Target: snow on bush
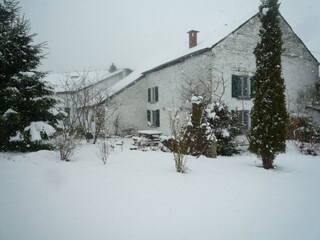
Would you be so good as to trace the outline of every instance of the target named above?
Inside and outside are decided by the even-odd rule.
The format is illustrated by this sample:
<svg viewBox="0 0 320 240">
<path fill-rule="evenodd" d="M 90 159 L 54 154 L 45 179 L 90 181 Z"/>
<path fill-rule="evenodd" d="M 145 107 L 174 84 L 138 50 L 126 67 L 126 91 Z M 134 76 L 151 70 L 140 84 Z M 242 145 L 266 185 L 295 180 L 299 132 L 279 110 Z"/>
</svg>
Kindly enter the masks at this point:
<svg viewBox="0 0 320 240">
<path fill-rule="evenodd" d="M 53 135 L 56 131 L 52 126 L 42 121 L 37 121 L 39 122 L 31 122 L 31 124 L 23 130 L 26 132 L 30 131 L 29 132 L 31 141 L 40 141 L 43 139 L 42 135 L 44 134 L 46 138 L 53 136 Z"/>
<path fill-rule="evenodd" d="M 11 114 L 16 114 L 17 112 L 10 108 L 3 114 L 3 117 L 6 117 Z"/>
</svg>

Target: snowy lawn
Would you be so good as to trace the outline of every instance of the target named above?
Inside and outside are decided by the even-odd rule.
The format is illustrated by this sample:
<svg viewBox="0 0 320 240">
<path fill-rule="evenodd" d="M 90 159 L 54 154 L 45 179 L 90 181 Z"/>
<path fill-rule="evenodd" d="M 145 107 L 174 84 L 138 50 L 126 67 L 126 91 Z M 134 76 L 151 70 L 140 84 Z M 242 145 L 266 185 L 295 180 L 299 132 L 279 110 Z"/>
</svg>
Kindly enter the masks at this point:
<svg viewBox="0 0 320 240">
<path fill-rule="evenodd" d="M 199 240 L 205 239 L 274 240 L 320 240 L 320 157 L 302 156 L 289 144 L 287 153 L 279 156 L 276 161 L 277 169 L 268 171 L 258 167 L 262 164 L 251 154 L 233 157 L 219 157 L 215 159 L 189 157 L 188 162 L 189 170 L 187 174 L 176 173 L 171 153 L 155 152 L 129 151 L 129 142 L 122 153 L 118 146 L 110 155 L 105 166 L 100 159 L 96 145 L 83 143 L 71 162 L 61 162 L 57 152 L 41 151 L 35 153 L 19 154 L 0 153 L 0 239 L 7 240 L 117 240 L 133 239 L 138 240 L 178 240 L 182 239 Z"/>
</svg>

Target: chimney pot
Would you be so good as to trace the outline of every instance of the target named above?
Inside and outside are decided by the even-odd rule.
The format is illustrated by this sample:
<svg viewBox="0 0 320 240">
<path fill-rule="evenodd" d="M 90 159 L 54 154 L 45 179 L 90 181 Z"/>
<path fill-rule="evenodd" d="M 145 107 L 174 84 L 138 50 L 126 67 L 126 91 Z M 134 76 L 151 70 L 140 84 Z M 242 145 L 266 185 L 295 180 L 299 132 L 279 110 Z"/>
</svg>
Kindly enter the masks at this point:
<svg viewBox="0 0 320 240">
<path fill-rule="evenodd" d="M 191 48 L 197 46 L 197 33 L 200 31 L 193 30 L 189 30 L 191 31 L 187 32 L 189 35 L 189 48 Z"/>
</svg>

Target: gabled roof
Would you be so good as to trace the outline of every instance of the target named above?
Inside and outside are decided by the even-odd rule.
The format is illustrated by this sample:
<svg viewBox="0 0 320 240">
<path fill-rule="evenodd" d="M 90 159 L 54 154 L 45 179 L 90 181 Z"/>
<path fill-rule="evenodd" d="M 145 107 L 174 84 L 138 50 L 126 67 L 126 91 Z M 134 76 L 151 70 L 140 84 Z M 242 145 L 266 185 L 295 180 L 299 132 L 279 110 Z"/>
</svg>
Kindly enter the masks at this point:
<svg viewBox="0 0 320 240">
<path fill-rule="evenodd" d="M 213 32 L 213 36 L 205 41 L 201 42 L 196 46 L 192 48 L 187 48 L 187 45 L 182 48 L 169 51 L 163 54 L 158 55 L 141 65 L 134 71 L 128 76 L 115 84 L 109 88 L 109 92 L 110 96 L 115 95 L 121 92 L 127 88 L 131 86 L 136 82 L 143 78 L 147 74 L 156 71 L 160 70 L 167 67 L 184 61 L 189 58 L 209 51 L 220 43 L 224 41 L 227 37 L 233 34 L 245 25 L 251 20 L 259 15 L 259 12 L 250 17 L 240 20 L 234 21 L 230 24 L 226 24 L 222 27 L 218 29 Z M 314 56 L 299 37 L 296 35 L 291 27 L 281 14 L 280 15 L 281 17 L 309 53 L 315 61 L 319 64 L 318 60 Z M 239 22 L 244 22 L 240 25 L 239 27 Z"/>
<path fill-rule="evenodd" d="M 195 56 L 211 50 L 215 46 L 222 41 L 231 34 L 236 31 L 253 18 L 258 14 L 256 14 L 250 18 L 246 17 L 245 19 L 237 20 L 232 21 L 230 24 L 225 24 L 220 28 L 216 29 L 213 33 L 212 37 L 200 43 L 196 46 L 192 48 L 188 48 L 188 45 L 179 48 L 173 49 L 155 56 L 142 64 L 136 69 L 128 76 L 115 84 L 109 88 L 110 95 L 115 95 L 121 92 L 125 89 L 131 86 L 136 82 L 143 78 L 146 74 L 175 64 L 183 61 L 193 56 Z M 239 22 L 244 22 L 243 24 L 239 26 Z"/>
</svg>

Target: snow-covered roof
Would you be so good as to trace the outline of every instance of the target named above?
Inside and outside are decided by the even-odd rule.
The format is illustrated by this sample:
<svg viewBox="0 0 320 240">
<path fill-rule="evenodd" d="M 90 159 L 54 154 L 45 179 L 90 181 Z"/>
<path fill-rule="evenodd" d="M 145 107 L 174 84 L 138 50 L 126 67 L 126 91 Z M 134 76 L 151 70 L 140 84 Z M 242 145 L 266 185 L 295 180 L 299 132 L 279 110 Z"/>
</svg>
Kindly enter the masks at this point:
<svg viewBox="0 0 320 240">
<path fill-rule="evenodd" d="M 172 64 L 184 58 L 198 54 L 203 52 L 208 51 L 217 44 L 230 34 L 231 34 L 247 22 L 256 16 L 257 14 L 252 13 L 250 16 L 243 17 L 240 19 L 235 19 L 228 24 L 224 24 L 220 27 L 213 30 L 212 35 L 205 40 L 198 42 L 197 46 L 191 48 L 187 45 L 172 49 L 165 52 L 157 55 L 146 61 L 142 64 L 129 75 L 123 79 L 113 85 L 109 89 L 109 94 L 112 95 L 116 94 L 120 92 L 125 88 L 130 86 L 140 79 L 143 78 L 146 73 L 159 69 L 170 64 Z"/>
<path fill-rule="evenodd" d="M 191 48 L 187 45 L 177 48 L 169 50 L 167 52 L 159 54 L 150 59 L 142 64 L 128 76 L 113 85 L 109 89 L 109 96 L 111 96 L 121 92 L 123 90 L 132 85 L 137 81 L 144 77 L 148 73 L 160 69 L 178 62 L 186 58 L 208 51 L 224 40 L 228 36 L 232 34 L 239 29 L 248 22 L 254 18 L 258 16 L 259 13 L 255 12 L 250 14 L 243 17 L 233 19 L 230 23 L 225 23 L 221 26 L 213 30 L 212 35 L 205 40 L 198 43 L 195 47 Z M 318 61 L 309 50 L 305 45 L 301 39 L 297 36 L 298 38 L 305 47 L 312 57 L 318 62 Z M 291 28 L 287 21 L 280 15 L 282 18 L 288 25 Z"/>
<path fill-rule="evenodd" d="M 76 71 L 72 72 L 58 73 L 49 73 L 43 80 L 47 82 L 54 88 L 55 92 L 64 92 L 72 89 L 66 89 L 66 84 L 71 82 L 73 86 L 77 86 L 81 88 L 84 88 L 90 85 L 94 84 L 112 77 L 118 74 L 123 72 L 123 69 L 118 69 L 117 71 L 110 73 L 110 72 L 106 70 L 94 71 L 82 71 L 78 72 Z"/>
</svg>

